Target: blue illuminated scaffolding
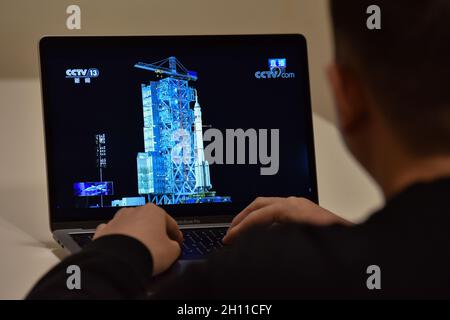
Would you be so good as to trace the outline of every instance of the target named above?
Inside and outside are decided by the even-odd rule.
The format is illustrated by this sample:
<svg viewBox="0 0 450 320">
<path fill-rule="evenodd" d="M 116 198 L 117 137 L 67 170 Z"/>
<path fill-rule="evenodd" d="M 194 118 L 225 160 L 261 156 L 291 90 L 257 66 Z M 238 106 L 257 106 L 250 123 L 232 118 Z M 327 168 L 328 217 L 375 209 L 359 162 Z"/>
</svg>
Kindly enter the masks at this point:
<svg viewBox="0 0 450 320">
<path fill-rule="evenodd" d="M 138 186 L 139 194 L 148 196 L 148 201 L 158 204 L 169 204 L 211 202 L 227 202 L 231 201 L 229 197 L 216 196 L 212 188 L 210 180 L 209 163 L 204 159 L 201 110 L 196 90 L 189 86 L 189 81 L 197 81 L 197 73 L 188 70 L 174 57 L 170 57 L 152 64 L 138 62 L 135 67 L 153 72 L 162 79 L 141 85 L 144 124 L 143 131 L 145 152 L 139 152 L 137 156 Z M 194 108 L 190 107 L 194 101 Z"/>
</svg>

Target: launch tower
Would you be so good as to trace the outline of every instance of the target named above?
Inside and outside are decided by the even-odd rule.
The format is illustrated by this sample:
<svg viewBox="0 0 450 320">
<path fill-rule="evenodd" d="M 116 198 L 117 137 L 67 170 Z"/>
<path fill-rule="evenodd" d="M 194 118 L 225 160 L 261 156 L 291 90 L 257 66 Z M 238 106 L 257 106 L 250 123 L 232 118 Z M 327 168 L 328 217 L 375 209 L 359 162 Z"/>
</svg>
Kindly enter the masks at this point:
<svg viewBox="0 0 450 320">
<path fill-rule="evenodd" d="M 231 201 L 229 197 L 216 196 L 211 186 L 209 165 L 204 156 L 203 141 L 202 116 L 197 90 L 189 86 L 189 81 L 197 81 L 197 73 L 189 71 L 174 57 L 169 58 L 150 64 L 139 62 L 134 67 L 154 72 L 157 78 L 162 78 L 156 81 L 151 81 L 147 84 L 141 84 L 143 116 L 144 122 L 143 132 L 144 140 L 144 152 L 139 152 L 137 156 L 138 191 L 140 195 L 145 195 L 149 201 L 159 205 L 164 204 L 196 203 L 209 202 L 227 202 Z"/>
</svg>

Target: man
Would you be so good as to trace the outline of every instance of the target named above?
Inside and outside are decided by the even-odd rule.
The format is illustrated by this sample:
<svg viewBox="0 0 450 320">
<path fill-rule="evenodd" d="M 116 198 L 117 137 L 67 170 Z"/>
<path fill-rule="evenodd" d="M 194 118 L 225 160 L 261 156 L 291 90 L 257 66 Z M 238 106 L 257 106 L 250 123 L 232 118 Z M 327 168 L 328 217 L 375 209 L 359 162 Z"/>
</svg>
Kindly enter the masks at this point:
<svg viewBox="0 0 450 320">
<path fill-rule="evenodd" d="M 339 127 L 348 148 L 379 184 L 386 198 L 386 206 L 362 224 L 352 225 L 305 199 L 258 198 L 234 219 L 223 242 L 233 245 L 204 262 L 190 267 L 174 282 L 155 293 L 154 298 L 437 298 L 450 298 L 450 91 L 448 87 L 450 80 L 450 4 L 447 0 L 407 1 L 376 1 L 382 12 L 381 30 L 369 30 L 366 26 L 366 9 L 373 1 L 355 0 L 340 1 L 332 0 L 331 7 L 335 37 L 336 62 L 328 68 L 328 75 L 336 101 Z M 166 271 L 179 256 L 182 236 L 174 220 L 158 207 L 148 205 L 134 209 L 121 209 L 109 223 L 98 226 L 94 242 L 79 253 L 68 258 L 48 273 L 30 293 L 29 298 L 140 298 L 145 296 L 145 287 L 149 277 Z M 83 272 L 82 290 L 67 290 L 65 269 L 70 264 L 78 264 Z M 377 272 L 372 279 L 366 271 Z"/>
</svg>

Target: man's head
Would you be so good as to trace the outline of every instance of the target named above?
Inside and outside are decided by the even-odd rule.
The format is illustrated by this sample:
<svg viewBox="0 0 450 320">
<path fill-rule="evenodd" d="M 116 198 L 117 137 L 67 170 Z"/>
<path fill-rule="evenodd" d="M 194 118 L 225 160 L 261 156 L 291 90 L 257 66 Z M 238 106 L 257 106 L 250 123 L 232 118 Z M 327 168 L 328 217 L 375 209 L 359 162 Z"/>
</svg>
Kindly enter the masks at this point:
<svg viewBox="0 0 450 320">
<path fill-rule="evenodd" d="M 446 0 L 344 0 L 330 0 L 332 22 L 335 38 L 335 64 L 329 68 L 330 79 L 336 99 L 338 117 L 343 136 L 350 149 L 366 168 L 371 172 L 374 152 L 382 152 L 384 144 L 396 145 L 412 156 L 423 157 L 439 154 L 450 154 L 450 1 Z M 369 5 L 378 5 L 381 10 L 381 30 L 369 30 L 366 23 L 370 15 L 366 12 Z"/>
</svg>

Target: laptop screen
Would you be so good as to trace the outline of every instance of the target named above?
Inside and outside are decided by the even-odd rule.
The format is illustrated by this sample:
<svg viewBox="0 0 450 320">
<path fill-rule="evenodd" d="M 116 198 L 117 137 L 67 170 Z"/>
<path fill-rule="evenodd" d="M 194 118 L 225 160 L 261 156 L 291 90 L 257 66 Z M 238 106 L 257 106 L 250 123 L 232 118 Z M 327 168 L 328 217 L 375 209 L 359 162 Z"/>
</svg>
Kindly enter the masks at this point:
<svg viewBox="0 0 450 320">
<path fill-rule="evenodd" d="M 306 46 L 304 38 L 299 35 L 249 36 L 168 36 L 146 37 L 49 37 L 41 39 L 40 46 L 50 212 L 52 222 L 101 220 L 110 218 L 119 208 L 142 205 L 151 202 L 162 206 L 175 217 L 236 214 L 258 196 L 302 196 L 317 202 L 317 196 Z"/>
</svg>

